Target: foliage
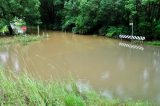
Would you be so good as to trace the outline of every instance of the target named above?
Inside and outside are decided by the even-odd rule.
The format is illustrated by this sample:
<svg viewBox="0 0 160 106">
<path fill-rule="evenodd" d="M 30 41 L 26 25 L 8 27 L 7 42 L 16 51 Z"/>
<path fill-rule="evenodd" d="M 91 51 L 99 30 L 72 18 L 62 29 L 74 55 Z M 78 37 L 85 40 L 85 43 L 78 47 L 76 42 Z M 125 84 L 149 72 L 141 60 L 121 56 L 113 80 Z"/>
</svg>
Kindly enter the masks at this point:
<svg viewBox="0 0 160 106">
<path fill-rule="evenodd" d="M 119 33 L 121 29 L 125 29 L 125 34 L 130 34 L 131 32 L 131 28 L 129 25 L 130 21 L 134 23 L 134 34 L 137 35 L 146 36 L 146 38 L 151 40 L 154 39 L 160 39 L 159 34 L 159 30 L 160 8 L 160 1 L 158 0 L 56 0 L 56 2 L 52 2 L 52 7 L 54 11 L 52 12 L 48 11 L 46 12 L 49 19 L 49 14 L 53 16 L 52 21 L 45 20 L 54 26 L 57 26 L 57 22 L 58 22 L 59 27 L 60 26 L 63 31 L 71 31 L 75 33 L 84 34 L 90 34 L 97 33 L 103 35 L 115 36 L 115 35 Z M 111 30 L 110 26 L 112 26 L 118 28 L 118 32 L 113 32 L 113 27 Z M 59 1 L 60 3 L 60 7 L 55 3 Z M 59 20 L 57 21 L 54 18 L 55 17 L 57 17 L 57 15 Z M 48 1 L 52 1 L 54 0 L 50 0 Z"/>
<path fill-rule="evenodd" d="M 16 17 L 14 17 L 12 21 L 11 19 L 11 23 L 13 23 L 17 26 L 21 26 L 26 25 L 26 22 L 24 20 L 20 19 L 19 19 Z"/>
<path fill-rule="evenodd" d="M 0 33 L 3 33 L 3 34 L 7 32 L 8 32 L 8 30 L 7 25 L 5 25 L 0 29 Z M 2 34 L 0 34 L 0 35 L 1 35 Z"/>
<path fill-rule="evenodd" d="M 25 45 L 31 42 L 36 41 L 42 40 L 44 38 L 41 36 L 30 35 L 26 36 L 15 36 L 14 38 L 14 42 L 17 43 L 24 44 Z"/>
<path fill-rule="evenodd" d="M 114 37 L 114 36 L 122 34 L 127 32 L 126 28 L 122 26 L 120 27 L 118 27 L 110 26 L 107 30 L 106 36 L 110 37 Z"/>
<path fill-rule="evenodd" d="M 71 31 L 75 33 L 82 34 L 98 34 L 105 35 L 114 36 L 120 32 L 113 34 L 108 32 L 108 30 L 111 30 L 110 27 L 111 26 L 122 29 L 127 29 L 125 34 L 131 34 L 131 26 L 129 26 L 129 23 L 132 22 L 134 23 L 134 34 L 139 36 L 145 36 L 149 40 L 160 40 L 160 27 L 159 29 L 160 24 L 159 19 L 160 21 L 160 0 L 0 0 L 0 29 L 6 25 L 8 25 L 11 20 L 15 17 L 22 19 L 28 24 L 36 25 L 41 23 L 40 18 L 43 22 L 42 27 L 44 28 L 56 30 Z"/>
<path fill-rule="evenodd" d="M 80 97 L 75 95 L 76 94 L 68 94 L 70 95 L 66 96 L 65 101 L 66 106 L 84 106 L 85 105 L 84 102 L 83 98 Z"/>
<path fill-rule="evenodd" d="M 151 45 L 160 46 L 160 41 L 147 41 L 146 43 L 147 45 Z"/>
<path fill-rule="evenodd" d="M 101 35 L 106 35 L 107 31 L 107 28 L 109 27 L 104 26 L 102 27 L 98 30 L 98 34 Z"/>
<path fill-rule="evenodd" d="M 9 26 L 10 21 L 11 21 L 15 18 L 13 17 L 17 17 L 24 20 L 28 25 L 33 25 L 40 24 L 40 20 L 39 19 L 40 15 L 39 8 L 40 4 L 39 0 L 0 0 L 0 18 L 1 16 L 0 21 L 0 29 L 6 25 Z"/>
<path fill-rule="evenodd" d="M 160 20 L 157 20 L 159 21 L 155 23 L 154 32 L 154 39 L 160 39 Z"/>
<path fill-rule="evenodd" d="M 2 28 L 6 26 L 6 22 L 4 21 L 7 21 L 2 18 L 0 18 L 0 30 L 4 29 Z"/>
<path fill-rule="evenodd" d="M 91 90 L 87 92 L 83 92 L 82 94 L 78 94 L 73 90 L 70 91 L 66 89 L 66 86 L 70 83 L 68 82 L 48 82 L 48 83 L 40 81 L 35 80 L 31 78 L 27 75 L 26 74 L 19 77 L 15 75 L 12 73 L 4 73 L 6 72 L 1 66 L 0 71 L 0 104 L 3 106 L 17 105 L 24 106 L 47 106 L 45 105 L 50 106 L 150 106 L 154 105 L 148 102 L 140 101 L 134 102 L 136 101 L 130 101 L 122 102 L 119 100 L 109 100 L 105 98 L 104 98 L 97 93 L 92 90 Z M 70 88 L 73 89 L 75 88 Z"/>
<path fill-rule="evenodd" d="M 63 10 L 64 13 L 62 23 L 62 30 L 72 31 L 72 30 L 75 26 L 75 24 L 76 18 L 79 13 L 79 7 L 78 9 L 79 4 L 79 0 L 75 1 L 76 0 L 68 0 L 70 1 L 66 1 L 64 5 L 64 12 Z"/>
<path fill-rule="evenodd" d="M 62 12 L 63 8 L 63 7 L 65 0 L 40 0 L 41 5 L 40 7 L 40 11 L 41 15 L 42 25 L 49 29 L 55 29 L 53 30 L 57 29 L 60 29 L 62 18 L 63 10 Z"/>
</svg>

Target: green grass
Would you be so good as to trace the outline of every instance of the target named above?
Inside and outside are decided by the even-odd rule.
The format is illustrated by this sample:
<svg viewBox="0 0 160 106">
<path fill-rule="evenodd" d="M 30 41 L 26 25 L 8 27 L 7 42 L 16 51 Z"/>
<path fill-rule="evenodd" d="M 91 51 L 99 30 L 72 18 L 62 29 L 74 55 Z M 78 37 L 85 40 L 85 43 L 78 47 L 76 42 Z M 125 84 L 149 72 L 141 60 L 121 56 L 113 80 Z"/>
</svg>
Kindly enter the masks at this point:
<svg viewBox="0 0 160 106">
<path fill-rule="evenodd" d="M 149 41 L 145 42 L 147 45 L 151 45 L 160 46 L 160 41 Z"/>
<path fill-rule="evenodd" d="M 92 90 L 85 92 L 79 92 L 79 91 L 74 81 L 63 82 L 58 81 L 52 82 L 46 82 L 34 80 L 26 75 L 24 75 L 20 77 L 18 77 L 13 74 L 4 73 L 7 72 L 2 68 L 0 68 L 0 105 L 3 106 L 152 106 L 152 104 L 148 102 L 140 101 L 129 101 L 123 102 L 117 99 L 113 100 L 109 100 L 101 96 L 96 92 Z M 69 83 L 71 87 L 71 90 L 67 90 L 67 86 Z"/>
<path fill-rule="evenodd" d="M 0 39 L 0 45 L 14 44 L 21 44 L 25 45 L 35 41 L 38 41 L 44 39 L 44 36 L 29 35 L 26 36 L 16 35 L 16 36 L 5 38 Z"/>
<path fill-rule="evenodd" d="M 29 35 L 27 36 L 16 36 L 14 39 L 15 43 L 26 44 L 30 43 L 30 42 L 42 40 L 44 37 L 42 36 Z"/>
</svg>

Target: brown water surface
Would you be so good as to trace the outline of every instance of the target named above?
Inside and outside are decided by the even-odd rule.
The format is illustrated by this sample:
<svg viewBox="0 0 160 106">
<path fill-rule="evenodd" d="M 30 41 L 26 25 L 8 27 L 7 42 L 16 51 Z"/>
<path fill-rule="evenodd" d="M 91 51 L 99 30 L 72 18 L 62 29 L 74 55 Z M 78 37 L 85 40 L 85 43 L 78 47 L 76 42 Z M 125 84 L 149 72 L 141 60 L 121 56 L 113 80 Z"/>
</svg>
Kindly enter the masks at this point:
<svg viewBox="0 0 160 106">
<path fill-rule="evenodd" d="M 35 78 L 44 80 L 55 79 L 67 79 L 73 76 L 76 80 L 79 85 L 82 89 L 86 89 L 93 88 L 100 92 L 104 96 L 111 99 L 113 98 L 130 99 L 143 99 L 152 101 L 160 104 L 160 47 L 137 45 L 136 44 L 127 42 L 110 39 L 104 37 L 92 36 L 75 35 L 70 33 L 54 32 L 49 32 L 49 38 L 39 42 L 33 43 L 29 45 L 24 46 L 16 45 L 8 45 L 0 47 L 0 62 L 5 68 L 10 69 L 17 73 L 22 72 L 32 73 Z"/>
</svg>

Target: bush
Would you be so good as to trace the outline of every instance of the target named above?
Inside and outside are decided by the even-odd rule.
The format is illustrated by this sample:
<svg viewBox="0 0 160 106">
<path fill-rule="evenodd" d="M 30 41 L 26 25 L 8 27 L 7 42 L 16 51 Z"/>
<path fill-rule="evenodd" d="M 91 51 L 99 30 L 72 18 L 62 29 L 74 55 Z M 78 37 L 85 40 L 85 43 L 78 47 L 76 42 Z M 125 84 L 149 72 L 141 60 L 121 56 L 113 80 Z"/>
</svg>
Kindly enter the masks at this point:
<svg viewBox="0 0 160 106">
<path fill-rule="evenodd" d="M 5 20 L 0 18 L 0 35 L 2 35 L 8 32 L 8 28 L 6 23 L 7 23 Z"/>
<path fill-rule="evenodd" d="M 0 29 L 0 33 L 2 33 L 3 34 L 8 32 L 8 28 L 6 24 L 5 26 L 4 26 Z"/>
<path fill-rule="evenodd" d="M 156 24 L 155 26 L 154 33 L 153 34 L 155 35 L 153 35 L 155 40 L 156 39 L 160 39 L 160 19 Z"/>
<path fill-rule="evenodd" d="M 74 94 L 70 94 L 66 96 L 65 101 L 66 106 L 85 106 L 84 102 L 82 98 L 77 96 Z"/>
<path fill-rule="evenodd" d="M 125 33 L 127 33 L 127 28 L 126 28 L 123 26 L 118 27 L 110 26 L 107 30 L 106 36 L 109 37 L 116 37 L 120 34 Z"/>
<path fill-rule="evenodd" d="M 148 22 L 141 20 L 141 21 L 138 25 L 137 27 L 139 28 L 137 29 L 139 34 L 143 36 L 147 37 L 147 39 L 152 39 L 153 38 L 152 35 L 148 34 L 151 32 L 152 28 L 149 22 Z"/>
<path fill-rule="evenodd" d="M 98 30 L 98 34 L 103 35 L 105 35 L 107 32 L 107 28 L 108 27 L 104 26 L 102 27 Z"/>
</svg>

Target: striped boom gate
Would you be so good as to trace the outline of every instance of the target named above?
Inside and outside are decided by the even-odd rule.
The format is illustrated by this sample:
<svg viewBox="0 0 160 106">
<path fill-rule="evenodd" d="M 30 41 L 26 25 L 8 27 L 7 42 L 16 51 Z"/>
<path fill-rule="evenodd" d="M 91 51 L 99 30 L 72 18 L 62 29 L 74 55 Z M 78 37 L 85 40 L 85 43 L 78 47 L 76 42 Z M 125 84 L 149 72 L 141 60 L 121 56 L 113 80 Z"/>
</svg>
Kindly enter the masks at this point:
<svg viewBox="0 0 160 106">
<path fill-rule="evenodd" d="M 139 40 L 144 41 L 145 39 L 145 37 L 143 36 L 138 36 L 126 35 L 119 35 L 119 38 L 122 39 L 126 39 L 135 40 Z"/>
</svg>

